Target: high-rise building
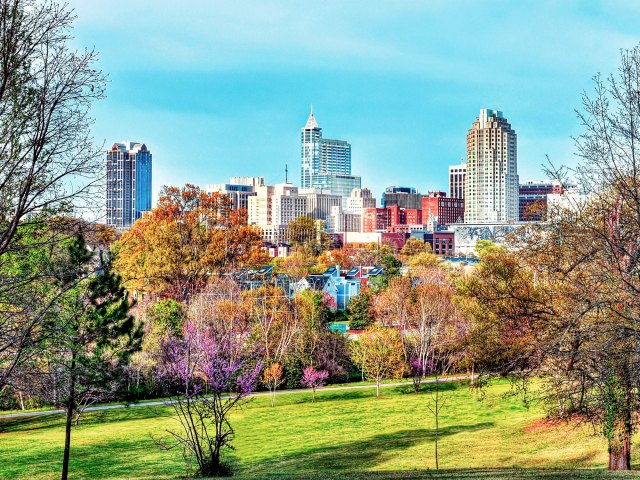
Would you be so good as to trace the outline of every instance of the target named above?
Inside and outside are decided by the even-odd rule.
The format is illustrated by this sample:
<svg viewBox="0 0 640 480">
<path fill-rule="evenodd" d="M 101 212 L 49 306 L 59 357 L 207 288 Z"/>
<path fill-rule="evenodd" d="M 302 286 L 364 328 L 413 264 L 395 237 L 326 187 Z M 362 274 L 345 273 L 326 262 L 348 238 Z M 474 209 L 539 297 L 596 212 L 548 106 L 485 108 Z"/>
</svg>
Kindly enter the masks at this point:
<svg viewBox="0 0 640 480">
<path fill-rule="evenodd" d="M 465 201 L 465 223 L 515 222 L 519 219 L 517 159 L 517 135 L 500 110 L 481 109 L 479 115 L 467 134 L 467 168 L 464 193 Z"/>
<path fill-rule="evenodd" d="M 351 175 L 351 145 L 343 140 L 328 139 L 322 137 L 322 131 L 317 122 L 312 110 L 305 126 L 301 132 L 301 188 L 316 188 L 329 189 L 333 195 L 341 195 L 345 200 L 343 207 L 346 207 L 346 201 L 353 188 L 360 188 L 361 184 L 360 177 Z"/>
<path fill-rule="evenodd" d="M 464 199 L 464 194 L 466 171 L 466 164 L 462 164 L 449 166 L 449 196 L 452 198 Z"/>
<path fill-rule="evenodd" d="M 405 187 L 391 186 L 386 189 L 382 196 L 382 206 L 385 207 L 396 206 L 407 209 L 422 209 L 422 195 L 413 187 Z"/>
<path fill-rule="evenodd" d="M 141 218 L 143 212 L 151 210 L 152 198 L 152 155 L 145 144 L 126 141 L 119 143 L 114 143 L 111 149 L 107 151 L 106 162 L 107 183 L 106 188 L 106 221 L 108 225 L 122 231 L 130 228 L 137 219 Z"/>
</svg>

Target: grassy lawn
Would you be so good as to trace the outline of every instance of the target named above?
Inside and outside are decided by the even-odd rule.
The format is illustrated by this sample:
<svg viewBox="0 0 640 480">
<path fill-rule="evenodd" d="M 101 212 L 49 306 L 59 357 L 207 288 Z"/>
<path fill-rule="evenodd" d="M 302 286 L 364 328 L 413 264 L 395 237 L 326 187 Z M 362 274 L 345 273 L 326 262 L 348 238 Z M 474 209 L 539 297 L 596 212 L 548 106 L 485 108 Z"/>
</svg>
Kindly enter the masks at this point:
<svg viewBox="0 0 640 480">
<path fill-rule="evenodd" d="M 384 388 L 382 399 L 375 399 L 372 390 L 319 391 L 317 404 L 311 403 L 311 394 L 279 395 L 275 408 L 271 408 L 267 397 L 256 398 L 234 414 L 232 421 L 237 433 L 233 458 L 240 478 L 404 479 L 409 478 L 635 478 L 633 474 L 612 476 L 599 470 L 567 472 L 563 469 L 604 469 L 607 461 L 605 442 L 586 429 L 537 421 L 544 415 L 538 406 L 526 411 L 517 398 L 503 398 L 509 387 L 503 384 L 492 386 L 482 402 L 462 384 L 446 384 L 449 398 L 441 417 L 440 472 L 434 472 L 434 421 L 427 410 L 428 394 L 414 395 L 411 386 Z M 73 479 L 174 479 L 186 474 L 180 451 L 160 451 L 150 436 L 178 426 L 169 407 L 129 408 L 85 414 L 80 426 L 73 431 L 71 473 Z M 63 443 L 63 416 L 43 416 L 0 421 L 0 478 L 37 479 L 59 478 Z M 533 471 L 517 469 L 545 469 Z"/>
</svg>

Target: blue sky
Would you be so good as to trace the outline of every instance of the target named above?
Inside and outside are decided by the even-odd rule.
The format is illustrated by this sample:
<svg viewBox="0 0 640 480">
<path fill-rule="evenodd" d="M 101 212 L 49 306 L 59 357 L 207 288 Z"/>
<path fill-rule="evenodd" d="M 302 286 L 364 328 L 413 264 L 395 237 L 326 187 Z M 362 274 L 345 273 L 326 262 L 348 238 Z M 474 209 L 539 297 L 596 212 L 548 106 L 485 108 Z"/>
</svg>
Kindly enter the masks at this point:
<svg viewBox="0 0 640 480">
<path fill-rule="evenodd" d="M 233 175 L 264 175 L 269 183 L 283 182 L 285 163 L 299 182 L 300 128 L 305 124 L 311 102 L 325 137 L 349 140 L 352 145 L 353 173 L 363 176 L 363 185 L 371 187 L 378 198 L 387 185 L 411 185 L 423 191 L 447 188 L 447 167 L 465 155 L 466 132 L 482 107 L 502 109 L 518 134 L 519 173 L 522 181 L 544 178 L 541 168 L 547 154 L 557 163 L 574 163 L 572 137 L 581 132 L 574 109 L 580 106 L 581 92 L 592 87 L 591 77 L 598 72 L 608 74 L 617 68 L 620 49 L 634 47 L 639 41 L 640 2 L 630 1 L 349 1 L 260 1 L 70 0 L 77 15 L 74 45 L 94 47 L 100 52 L 100 66 L 110 77 L 106 98 L 94 107 L 96 141 L 110 143 L 123 140 L 145 141 L 154 154 L 154 192 L 163 184 L 218 183 Z"/>
</svg>

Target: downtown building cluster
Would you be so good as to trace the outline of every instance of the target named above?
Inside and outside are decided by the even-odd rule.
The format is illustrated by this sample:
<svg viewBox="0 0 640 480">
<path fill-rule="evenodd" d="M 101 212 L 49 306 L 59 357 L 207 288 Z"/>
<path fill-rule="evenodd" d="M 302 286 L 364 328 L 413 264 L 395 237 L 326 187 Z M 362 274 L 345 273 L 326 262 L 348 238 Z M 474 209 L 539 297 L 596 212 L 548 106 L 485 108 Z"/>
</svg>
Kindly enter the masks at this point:
<svg viewBox="0 0 640 480">
<path fill-rule="evenodd" d="M 287 255 L 288 229 L 291 222 L 303 216 L 313 219 L 317 227 L 332 235 L 335 246 L 370 243 L 387 244 L 400 248 L 409 237 L 416 237 L 430 243 L 434 252 L 439 255 L 470 254 L 479 239 L 495 239 L 517 228 L 523 222 L 542 220 L 548 204 L 562 205 L 568 195 L 577 195 L 575 191 L 555 182 L 543 181 L 519 182 L 518 171 L 517 134 L 501 111 L 482 108 L 466 136 L 466 162 L 448 166 L 449 191 L 428 191 L 423 195 L 416 187 L 390 186 L 384 191 L 379 206 L 371 190 L 362 186 L 361 176 L 352 174 L 351 161 L 351 145 L 348 141 L 325 138 L 312 110 L 300 135 L 300 185 L 296 186 L 289 181 L 287 169 L 284 183 L 268 185 L 263 177 L 231 177 L 227 183 L 205 185 L 203 190 L 227 195 L 232 201 L 234 209 L 246 209 L 248 223 L 260 229 L 265 245 L 273 256 Z M 151 153 L 144 144 L 133 142 L 115 143 L 107 153 L 107 224 L 122 230 L 127 229 L 151 207 Z"/>
</svg>

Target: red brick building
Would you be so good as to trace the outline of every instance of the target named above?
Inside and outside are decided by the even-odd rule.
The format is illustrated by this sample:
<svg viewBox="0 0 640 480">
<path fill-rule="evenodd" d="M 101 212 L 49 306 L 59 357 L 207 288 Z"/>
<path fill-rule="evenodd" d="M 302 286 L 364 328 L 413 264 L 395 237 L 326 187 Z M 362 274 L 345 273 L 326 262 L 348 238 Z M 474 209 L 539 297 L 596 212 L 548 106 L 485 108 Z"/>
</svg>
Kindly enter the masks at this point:
<svg viewBox="0 0 640 480">
<path fill-rule="evenodd" d="M 453 223 L 460 223 L 464 221 L 464 199 L 459 199 L 446 197 L 446 192 L 429 192 L 428 195 L 423 197 L 422 202 L 422 220 L 427 223 L 432 215 L 439 225 L 447 225 Z"/>
<path fill-rule="evenodd" d="M 391 210 L 383 208 L 365 208 L 363 211 L 363 232 L 385 231 L 391 226 L 390 211 Z"/>
<path fill-rule="evenodd" d="M 368 208 L 363 210 L 363 232 L 388 231 L 398 231 L 403 229 L 397 227 L 408 225 L 422 225 L 422 212 L 417 209 L 407 209 L 394 205 L 384 208 Z"/>
</svg>

